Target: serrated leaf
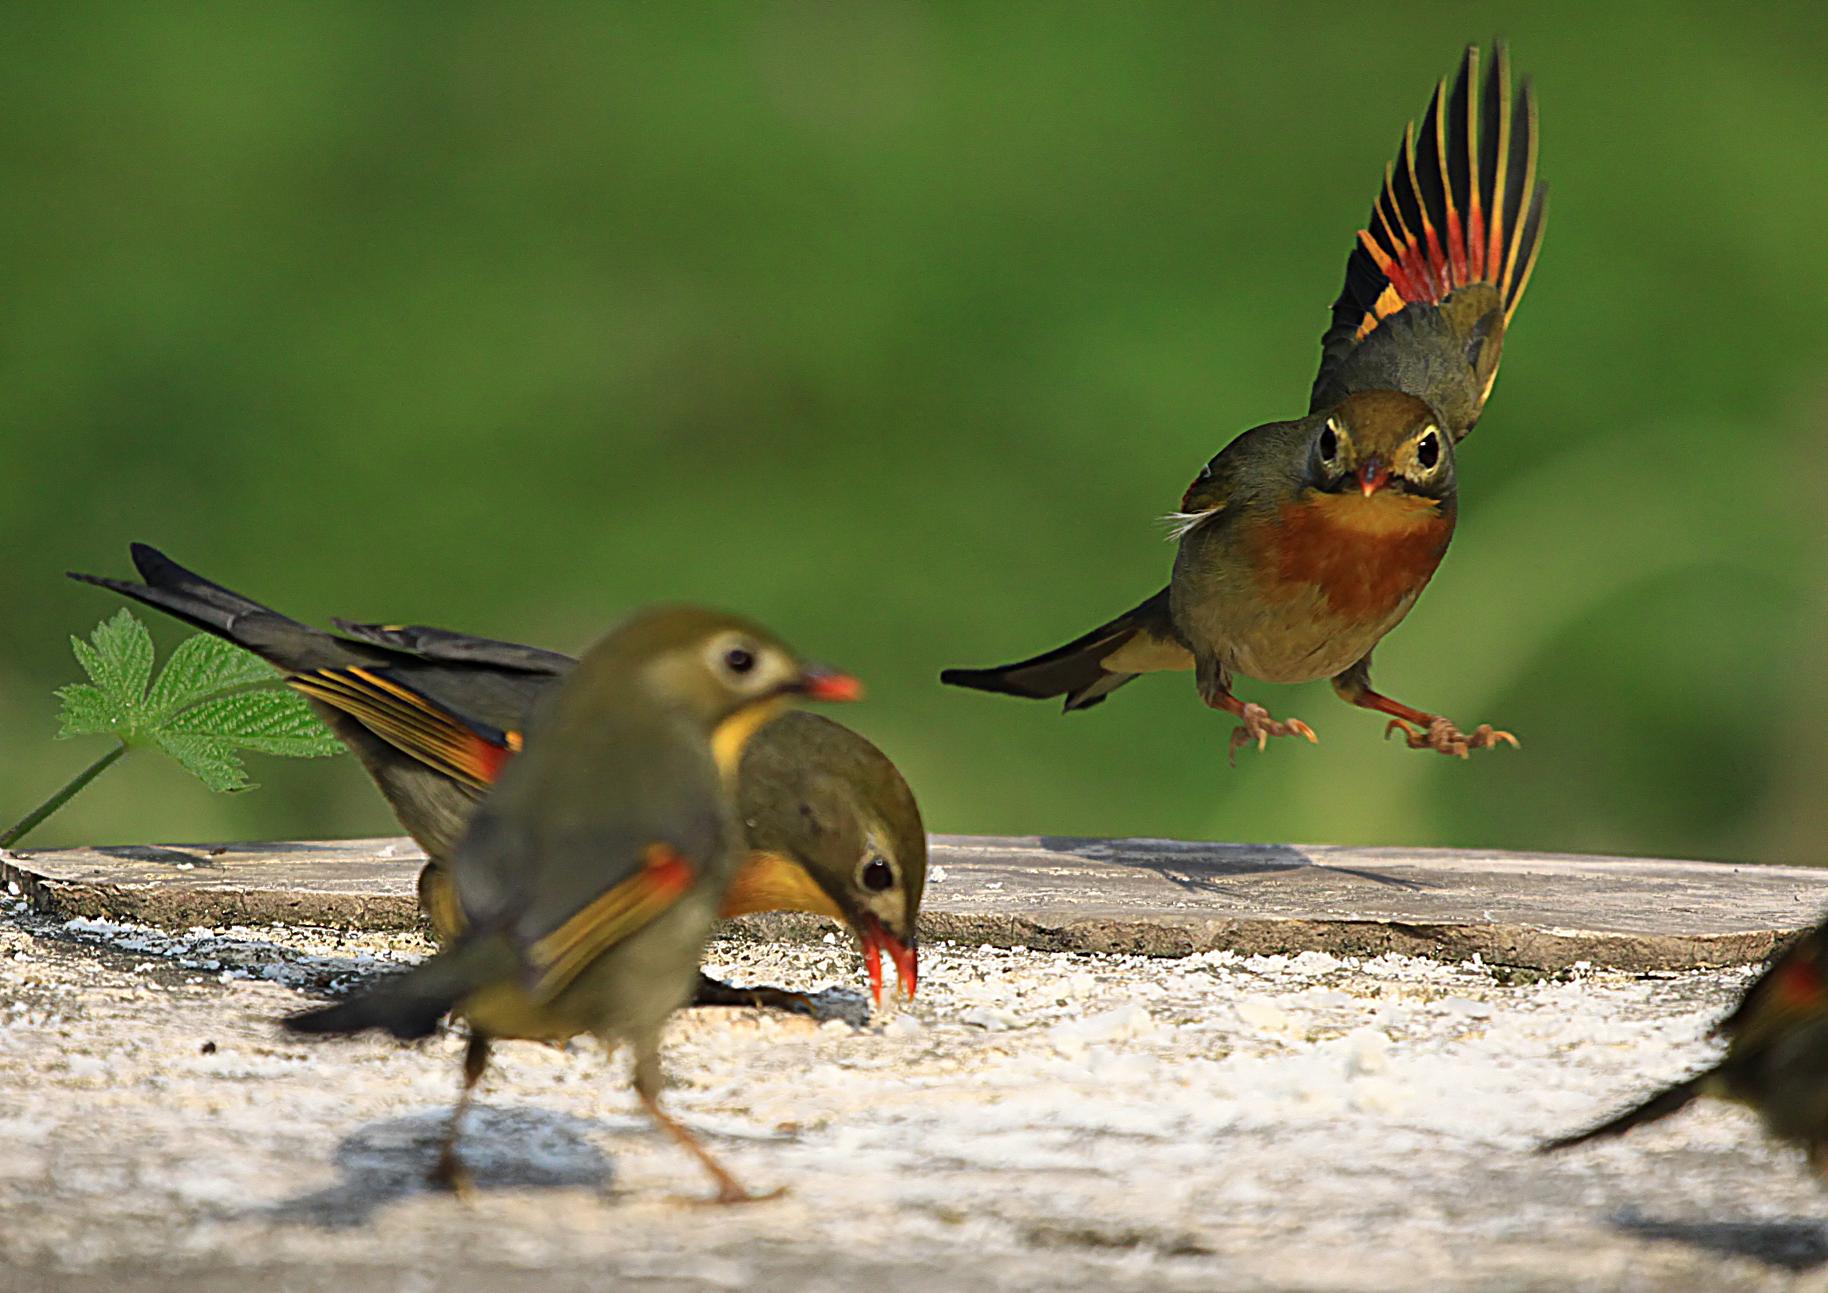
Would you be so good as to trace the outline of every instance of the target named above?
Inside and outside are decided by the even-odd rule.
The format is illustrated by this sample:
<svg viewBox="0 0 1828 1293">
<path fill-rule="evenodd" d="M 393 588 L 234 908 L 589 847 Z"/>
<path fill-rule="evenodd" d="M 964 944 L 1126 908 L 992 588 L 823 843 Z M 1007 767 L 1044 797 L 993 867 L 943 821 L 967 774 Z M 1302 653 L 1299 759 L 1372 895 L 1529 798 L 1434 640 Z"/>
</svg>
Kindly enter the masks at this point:
<svg viewBox="0 0 1828 1293">
<path fill-rule="evenodd" d="M 210 635 L 199 634 L 182 641 L 168 659 L 146 699 L 148 721 L 157 722 L 188 706 L 224 691 L 272 681 L 274 670 L 258 657 L 239 647 Z"/>
<path fill-rule="evenodd" d="M 252 788 L 244 767 L 231 748 L 224 742 L 207 736 L 162 729 L 154 732 L 152 739 L 159 747 L 214 792 L 233 792 Z"/>
<path fill-rule="evenodd" d="M 93 664 L 100 667 L 99 676 L 90 659 L 83 659 L 84 666 L 105 693 L 131 710 L 136 710 L 145 694 L 152 670 L 154 650 L 150 635 L 144 624 L 124 608 L 97 626 L 90 636 L 93 647 Z"/>
<path fill-rule="evenodd" d="M 285 688 L 268 688 L 225 696 L 202 702 L 172 717 L 162 728 L 165 732 L 208 739 L 224 746 L 293 757 L 322 757 L 342 753 L 343 747 L 297 694 Z"/>
<path fill-rule="evenodd" d="M 126 726 L 126 717 L 98 686 L 75 682 L 55 692 L 62 702 L 58 738 L 115 732 Z"/>
</svg>

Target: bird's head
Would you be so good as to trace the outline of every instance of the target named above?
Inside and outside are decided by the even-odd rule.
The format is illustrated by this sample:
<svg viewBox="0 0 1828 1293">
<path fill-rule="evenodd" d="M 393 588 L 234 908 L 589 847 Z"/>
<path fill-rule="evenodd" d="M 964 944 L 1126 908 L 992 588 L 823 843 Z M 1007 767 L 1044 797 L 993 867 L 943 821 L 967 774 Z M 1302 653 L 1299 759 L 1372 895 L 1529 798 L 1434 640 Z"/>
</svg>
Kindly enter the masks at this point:
<svg viewBox="0 0 1828 1293">
<path fill-rule="evenodd" d="M 740 617 L 695 607 L 671 606 L 639 611 L 582 659 L 579 670 L 609 689 L 634 683 L 702 725 L 710 737 L 717 762 L 727 776 L 733 777 L 745 745 L 758 728 L 799 699 L 846 701 L 861 698 L 862 687 L 852 675 L 803 660 L 772 633 Z"/>
<path fill-rule="evenodd" d="M 882 956 L 887 953 L 906 996 L 913 997 L 917 980 L 917 919 L 927 873 L 927 838 L 915 798 L 895 765 L 867 739 L 832 721 L 809 713 L 788 713 L 762 729 L 745 754 L 739 784 L 739 805 L 751 849 L 795 864 L 816 887 L 821 899 L 793 902 L 800 909 L 825 911 L 844 920 L 857 933 L 870 977 L 872 996 L 881 1004 Z"/>
<path fill-rule="evenodd" d="M 1454 468 L 1451 437 L 1443 430 L 1433 409 L 1420 398 L 1394 391 L 1355 392 L 1315 421 L 1310 442 L 1309 479 L 1314 488 L 1331 493 L 1357 492 L 1368 498 L 1387 490 L 1433 499 L 1447 498 L 1454 489 Z"/>
</svg>

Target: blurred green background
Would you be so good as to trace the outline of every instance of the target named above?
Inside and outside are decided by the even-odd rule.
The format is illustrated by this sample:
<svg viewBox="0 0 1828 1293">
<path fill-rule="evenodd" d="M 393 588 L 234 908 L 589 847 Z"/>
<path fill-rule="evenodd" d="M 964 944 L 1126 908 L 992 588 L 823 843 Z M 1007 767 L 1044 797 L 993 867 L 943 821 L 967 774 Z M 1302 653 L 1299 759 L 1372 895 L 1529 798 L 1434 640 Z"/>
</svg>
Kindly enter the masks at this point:
<svg viewBox="0 0 1828 1293">
<path fill-rule="evenodd" d="M 1203 5 L 863 5 L 847 2 L 686 6 L 8 6 L 3 12 L 0 360 L 0 818 L 15 818 L 106 747 L 54 741 L 57 685 L 78 676 L 67 644 L 117 605 L 60 572 L 123 573 L 135 538 L 297 616 L 424 621 L 577 649 L 635 602 L 695 598 L 743 609 L 868 679 L 872 700 L 845 714 L 903 764 L 935 829 L 1526 847 L 1817 861 L 1828 826 L 1828 553 L 1828 167 L 1828 36 L 1817 5 L 1387 4 L 1376 9 Z M 1397 138 L 1463 45 L 1502 30 L 1539 87 L 1552 219 L 1490 411 L 1461 454 L 1461 530 L 1428 595 L 1378 653 L 1378 682 L 1408 702 L 1515 729 L 1525 746 L 1458 762 L 1404 749 L 1321 685 L 1241 690 L 1318 728 L 1322 743 L 1224 759 L 1230 722 L 1203 709 L 1187 676 L 1145 678 L 1090 714 L 938 687 L 942 665 L 996 663 L 1059 644 L 1160 587 L 1172 557 L 1156 523 L 1206 458 L 1246 426 L 1302 411 L 1345 257 Z M 216 798 L 150 755 L 124 762 L 33 837 L 32 843 L 395 833 L 356 764 L 252 759 L 260 790 Z"/>
</svg>

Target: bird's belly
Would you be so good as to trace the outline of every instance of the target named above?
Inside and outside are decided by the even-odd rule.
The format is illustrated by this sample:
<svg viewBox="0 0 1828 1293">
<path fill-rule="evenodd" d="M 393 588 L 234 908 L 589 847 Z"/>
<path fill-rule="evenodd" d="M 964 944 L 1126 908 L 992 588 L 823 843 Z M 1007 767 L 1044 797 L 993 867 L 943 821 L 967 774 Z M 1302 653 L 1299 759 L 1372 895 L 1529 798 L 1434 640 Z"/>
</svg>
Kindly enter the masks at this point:
<svg viewBox="0 0 1828 1293">
<path fill-rule="evenodd" d="M 1262 605 L 1235 627 L 1229 642 L 1228 665 L 1237 672 L 1272 683 L 1296 683 L 1337 676 L 1371 651 L 1384 634 L 1398 623 L 1414 601 L 1413 595 L 1390 615 L 1369 623 L 1332 614 L 1323 595 L 1317 591 L 1272 605 Z"/>
</svg>

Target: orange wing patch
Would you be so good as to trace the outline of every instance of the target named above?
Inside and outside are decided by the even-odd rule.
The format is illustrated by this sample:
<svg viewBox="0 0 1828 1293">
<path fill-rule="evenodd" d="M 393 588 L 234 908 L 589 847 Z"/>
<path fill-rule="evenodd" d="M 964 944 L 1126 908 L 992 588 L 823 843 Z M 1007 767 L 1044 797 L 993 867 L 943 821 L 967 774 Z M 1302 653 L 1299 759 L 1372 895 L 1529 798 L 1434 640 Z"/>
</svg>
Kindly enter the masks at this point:
<svg viewBox="0 0 1828 1293">
<path fill-rule="evenodd" d="M 657 841 L 646 848 L 641 870 L 599 896 L 553 931 L 531 945 L 528 960 L 535 976 L 529 994 L 537 1001 L 550 1001 L 606 950 L 658 916 L 690 889 L 695 874 L 688 858 L 670 845 Z"/>
<path fill-rule="evenodd" d="M 370 668 L 355 666 L 287 676 L 286 682 L 301 694 L 350 716 L 397 749 L 471 789 L 481 790 L 493 783 L 510 757 L 521 748 L 521 734 L 473 723 L 440 706 L 412 688 Z"/>
<path fill-rule="evenodd" d="M 1384 321 L 1412 303 L 1440 303 L 1458 287 L 1487 282 L 1500 291 L 1508 324 L 1520 301 L 1539 251 L 1544 215 L 1544 189 L 1537 182 L 1537 111 L 1528 78 L 1512 96 L 1509 56 L 1501 44 L 1494 53 L 1480 94 L 1477 49 L 1470 46 L 1451 90 L 1440 81 L 1418 131 L 1412 123 L 1406 131 L 1365 228 L 1358 233 L 1359 252 L 1369 260 L 1364 288 L 1356 288 L 1349 270 L 1346 300 L 1355 298 L 1363 316 L 1354 338 L 1360 342 Z"/>
</svg>

